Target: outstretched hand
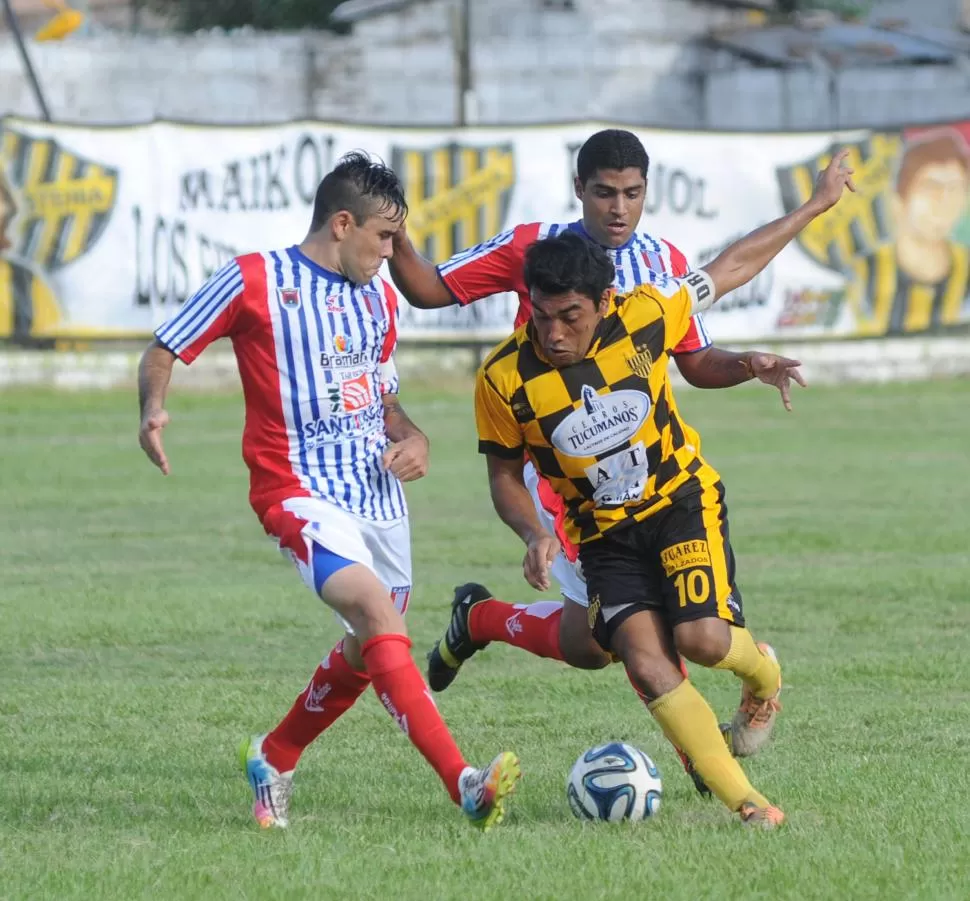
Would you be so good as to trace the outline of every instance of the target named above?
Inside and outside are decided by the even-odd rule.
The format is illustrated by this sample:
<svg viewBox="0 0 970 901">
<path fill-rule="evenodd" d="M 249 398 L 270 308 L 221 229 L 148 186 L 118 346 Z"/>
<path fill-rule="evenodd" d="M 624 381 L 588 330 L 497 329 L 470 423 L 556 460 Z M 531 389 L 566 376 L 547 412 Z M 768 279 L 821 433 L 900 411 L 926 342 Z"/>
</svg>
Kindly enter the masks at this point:
<svg viewBox="0 0 970 901">
<path fill-rule="evenodd" d="M 775 387 L 779 390 L 783 404 L 786 410 L 790 412 L 792 408 L 790 393 L 790 385 L 793 380 L 802 387 L 808 387 L 799 369 L 800 361 L 768 353 L 753 353 L 749 360 L 749 365 L 754 376 L 764 383 Z"/>
<path fill-rule="evenodd" d="M 848 148 L 843 148 L 835 154 L 827 167 L 818 174 L 811 201 L 819 213 L 826 211 L 835 205 L 841 198 L 845 188 L 855 193 L 856 188 L 852 178 L 854 170 L 844 164 L 850 152 Z"/>
</svg>

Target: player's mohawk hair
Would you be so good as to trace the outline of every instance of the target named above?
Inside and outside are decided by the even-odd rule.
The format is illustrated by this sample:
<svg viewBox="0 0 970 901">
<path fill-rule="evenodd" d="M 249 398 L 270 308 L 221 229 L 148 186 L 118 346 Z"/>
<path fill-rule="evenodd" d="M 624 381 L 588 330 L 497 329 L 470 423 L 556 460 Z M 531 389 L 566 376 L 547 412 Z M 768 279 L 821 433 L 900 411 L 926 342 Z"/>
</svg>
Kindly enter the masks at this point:
<svg viewBox="0 0 970 901">
<path fill-rule="evenodd" d="M 316 192 L 311 231 L 318 231 L 336 212 L 347 211 L 353 215 L 356 223 L 360 225 L 371 215 L 387 213 L 404 217 L 408 211 L 403 188 L 397 174 L 380 160 L 375 160 L 363 151 L 353 151 L 341 157 L 334 169 L 323 178 Z"/>
<path fill-rule="evenodd" d="M 596 172 L 602 170 L 621 170 L 629 168 L 638 168 L 646 179 L 649 166 L 649 157 L 642 143 L 632 132 L 619 129 L 608 129 L 593 134 L 580 148 L 577 159 L 577 175 L 584 186 Z"/>
</svg>

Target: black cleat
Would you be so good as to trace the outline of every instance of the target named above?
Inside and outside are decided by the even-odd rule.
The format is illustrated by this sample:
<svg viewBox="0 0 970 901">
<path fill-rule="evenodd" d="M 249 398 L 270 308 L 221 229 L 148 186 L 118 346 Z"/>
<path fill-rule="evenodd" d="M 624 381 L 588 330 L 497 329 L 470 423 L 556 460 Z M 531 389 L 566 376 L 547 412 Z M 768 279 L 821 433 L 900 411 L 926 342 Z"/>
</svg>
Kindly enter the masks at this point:
<svg viewBox="0 0 970 901">
<path fill-rule="evenodd" d="M 444 691 L 455 679 L 462 664 L 477 652 L 485 647 L 487 643 L 479 644 L 472 641 L 468 626 L 469 614 L 474 605 L 493 598 L 491 592 L 482 585 L 475 583 L 467 583 L 456 588 L 452 605 L 452 616 L 444 637 L 438 641 L 427 655 L 428 665 L 427 673 L 429 685 L 434 692 Z"/>
</svg>

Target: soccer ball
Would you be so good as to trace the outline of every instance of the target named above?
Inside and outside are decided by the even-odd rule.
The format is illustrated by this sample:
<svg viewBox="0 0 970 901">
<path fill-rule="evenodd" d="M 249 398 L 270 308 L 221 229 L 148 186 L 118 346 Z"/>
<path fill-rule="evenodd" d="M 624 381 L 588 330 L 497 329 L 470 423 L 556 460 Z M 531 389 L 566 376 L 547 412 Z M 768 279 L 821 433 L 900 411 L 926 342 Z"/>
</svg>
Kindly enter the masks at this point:
<svg viewBox="0 0 970 901">
<path fill-rule="evenodd" d="M 661 802 L 662 784 L 658 768 L 644 752 L 624 742 L 613 742 L 588 750 L 577 759 L 569 775 L 566 786 L 568 803 L 575 816 L 581 819 L 617 822 L 624 820 L 639 821 L 658 814 Z"/>
</svg>

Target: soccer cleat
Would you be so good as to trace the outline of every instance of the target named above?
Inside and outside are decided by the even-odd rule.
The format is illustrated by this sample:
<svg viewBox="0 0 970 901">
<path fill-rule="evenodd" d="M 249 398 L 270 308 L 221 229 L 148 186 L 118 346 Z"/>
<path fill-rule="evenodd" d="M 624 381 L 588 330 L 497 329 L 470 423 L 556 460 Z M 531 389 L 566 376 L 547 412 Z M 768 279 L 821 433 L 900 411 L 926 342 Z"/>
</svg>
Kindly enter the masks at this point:
<svg viewBox="0 0 970 901">
<path fill-rule="evenodd" d="M 478 583 L 467 583 L 456 588 L 452 604 L 452 616 L 444 637 L 439 640 L 427 655 L 428 665 L 428 684 L 434 692 L 444 691 L 455 679 L 462 664 L 478 651 L 486 647 L 487 643 L 479 644 L 472 640 L 469 629 L 469 616 L 472 609 L 476 604 L 494 598 L 488 589 Z"/>
<path fill-rule="evenodd" d="M 505 813 L 505 800 L 512 791 L 521 775 L 519 761 L 512 752 L 504 752 L 496 757 L 487 768 L 479 770 L 468 768 L 459 779 L 459 790 L 461 798 L 461 808 L 475 826 L 485 831 L 501 822 Z"/>
<path fill-rule="evenodd" d="M 741 805 L 739 812 L 743 825 L 770 830 L 781 826 L 785 820 L 785 815 L 779 808 L 771 805 L 764 807 L 759 807 L 749 801 Z"/>
<path fill-rule="evenodd" d="M 771 737 L 777 715 L 782 710 L 779 698 L 781 687 L 781 677 L 779 672 L 778 690 L 770 697 L 764 699 L 756 697 L 746 685 L 742 687 L 742 694 L 740 706 L 731 723 L 731 743 L 732 753 L 737 757 L 746 757 L 755 755 Z M 759 643 L 756 647 L 764 654 L 777 662 L 777 656 L 772 647 L 765 643 Z"/>
<path fill-rule="evenodd" d="M 290 797 L 292 790 L 292 771 L 288 773 L 280 773 L 270 765 L 262 751 L 262 745 L 265 735 L 258 735 L 244 741 L 239 750 L 240 761 L 254 794 L 253 815 L 261 828 L 286 828 L 288 824 L 288 810 Z"/>
<path fill-rule="evenodd" d="M 692 760 L 681 750 L 675 746 L 675 750 L 686 772 L 693 781 L 696 791 L 703 797 L 712 797 L 711 789 L 707 785 L 704 779 L 697 771 Z M 718 726 L 729 751 L 733 754 L 730 724 L 722 724 Z"/>
</svg>

